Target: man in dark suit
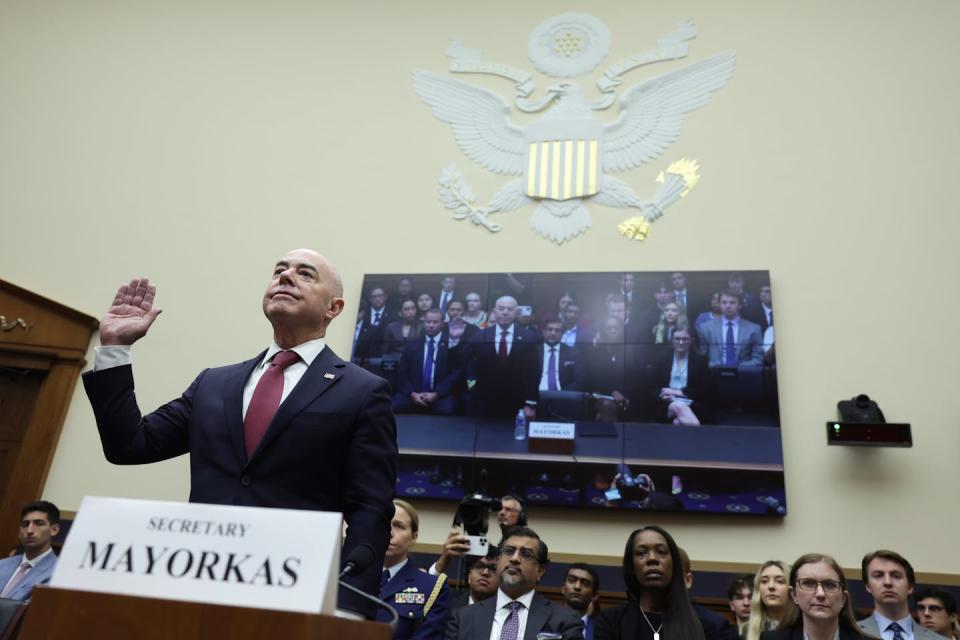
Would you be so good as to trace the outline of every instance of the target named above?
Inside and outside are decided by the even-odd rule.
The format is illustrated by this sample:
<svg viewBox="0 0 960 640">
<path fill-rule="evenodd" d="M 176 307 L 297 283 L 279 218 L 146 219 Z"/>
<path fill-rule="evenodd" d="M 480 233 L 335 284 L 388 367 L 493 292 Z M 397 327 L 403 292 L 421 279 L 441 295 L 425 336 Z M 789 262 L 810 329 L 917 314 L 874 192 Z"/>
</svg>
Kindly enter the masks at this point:
<svg viewBox="0 0 960 640">
<path fill-rule="evenodd" d="M 594 640 L 595 617 L 598 613 L 599 591 L 599 576 L 596 570 L 588 564 L 580 562 L 575 562 L 568 567 L 561 590 L 564 606 L 575 611 L 581 618 L 584 628 L 584 640 Z"/>
<path fill-rule="evenodd" d="M 738 633 L 736 628 L 723 616 L 696 603 L 692 603 L 694 611 L 703 628 L 705 640 L 736 640 Z M 689 556 L 683 548 L 678 547 L 686 589 L 690 590 L 693 583 L 693 576 Z"/>
<path fill-rule="evenodd" d="M 462 367 L 456 351 L 449 349 L 447 336 L 443 332 L 443 313 L 435 308 L 425 312 L 423 324 L 424 335 L 415 339 L 407 341 L 401 356 L 399 367 L 398 391 L 393 400 L 394 410 L 399 413 L 428 413 L 440 415 L 452 415 L 457 409 L 456 389 L 462 378 Z"/>
<path fill-rule="evenodd" d="M 474 605 L 463 607 L 452 612 L 445 634 L 445 640 L 488 640 L 492 637 L 502 640 L 535 640 L 539 634 L 555 634 L 564 640 L 583 640 L 583 625 L 578 615 L 572 610 L 563 608 L 535 592 L 535 587 L 543 576 L 549 562 L 547 546 L 532 529 L 518 527 L 508 532 L 500 546 L 500 555 L 497 563 L 500 585 L 497 595 Z"/>
<path fill-rule="evenodd" d="M 489 417 L 513 418 L 522 407 L 531 419 L 535 412 L 525 403 L 535 400 L 537 392 L 536 363 L 536 351 L 537 335 L 533 331 L 519 326 L 515 321 L 518 314 L 518 304 L 512 296 L 502 296 L 496 302 L 494 313 L 495 324 L 479 332 L 468 343 L 465 355 L 468 359 L 467 378 L 468 387 L 472 385 L 471 412 Z"/>
<path fill-rule="evenodd" d="M 60 511 L 54 504 L 46 501 L 37 501 L 24 506 L 21 511 L 21 521 L 19 527 L 19 540 L 23 553 L 0 560 L 0 597 L 13 600 L 29 601 L 36 585 L 49 583 L 57 562 L 57 557 L 52 548 L 52 539 L 59 533 Z"/>
<path fill-rule="evenodd" d="M 102 320 L 94 371 L 85 373 L 82 379 L 93 409 L 106 459 L 115 464 L 145 464 L 190 453 L 192 502 L 343 512 L 347 527 L 342 557 L 361 544 L 369 545 L 378 559 L 383 556 L 389 537 L 396 477 L 397 443 L 388 385 L 384 380 L 338 357 L 325 343 L 326 328 L 343 311 L 342 282 L 335 268 L 318 253 L 304 249 L 293 251 L 277 262 L 262 301 L 263 311 L 273 327 L 273 345 L 245 363 L 204 370 L 180 397 L 142 417 L 135 398 L 129 346 L 145 335 L 161 310 L 153 306 L 156 288 L 143 278 L 122 286 Z M 375 564 L 349 581 L 374 596 L 379 591 L 379 567 Z M 339 606 L 368 614 L 370 608 L 360 598 L 342 592 Z"/>
<path fill-rule="evenodd" d="M 537 350 L 538 355 L 536 362 L 535 376 L 539 381 L 538 390 L 543 391 L 551 390 L 556 391 L 563 390 L 578 391 L 585 390 L 586 382 L 586 368 L 583 363 L 578 362 L 578 350 L 561 343 L 564 324 L 559 320 L 547 320 L 541 333 L 543 340 Z"/>
<path fill-rule="evenodd" d="M 473 605 L 495 596 L 499 587 L 499 578 L 497 574 L 497 559 L 498 551 L 496 545 L 489 545 L 487 556 L 473 558 L 472 562 L 468 561 L 467 576 L 468 589 L 453 594 L 450 600 L 449 610 L 451 613 L 460 607 Z"/>
</svg>

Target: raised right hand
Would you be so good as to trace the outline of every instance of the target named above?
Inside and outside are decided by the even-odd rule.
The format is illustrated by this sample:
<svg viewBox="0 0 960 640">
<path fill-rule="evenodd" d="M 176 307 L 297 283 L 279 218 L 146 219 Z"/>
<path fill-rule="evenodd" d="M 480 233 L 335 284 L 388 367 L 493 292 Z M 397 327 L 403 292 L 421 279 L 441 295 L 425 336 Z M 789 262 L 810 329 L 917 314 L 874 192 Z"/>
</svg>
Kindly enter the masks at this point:
<svg viewBox="0 0 960 640">
<path fill-rule="evenodd" d="M 99 332 L 101 345 L 131 345 L 145 335 L 161 310 L 153 307 L 156 289 L 147 278 L 134 278 L 127 284 L 120 286 L 112 304 L 100 322 Z"/>
</svg>

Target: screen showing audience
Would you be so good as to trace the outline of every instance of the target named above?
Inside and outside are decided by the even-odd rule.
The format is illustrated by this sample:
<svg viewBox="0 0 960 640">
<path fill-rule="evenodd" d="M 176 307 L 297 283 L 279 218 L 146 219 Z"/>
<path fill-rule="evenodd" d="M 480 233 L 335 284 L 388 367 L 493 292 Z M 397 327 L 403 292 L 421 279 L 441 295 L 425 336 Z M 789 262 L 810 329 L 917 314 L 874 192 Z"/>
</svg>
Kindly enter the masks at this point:
<svg viewBox="0 0 960 640">
<path fill-rule="evenodd" d="M 772 292 L 767 271 L 661 271 L 592 273 L 459 273 L 366 275 L 356 317 L 351 360 L 390 382 L 401 456 L 397 490 L 399 497 L 457 500 L 470 493 L 523 495 L 533 505 L 780 516 L 787 514 L 783 474 Z"/>
</svg>

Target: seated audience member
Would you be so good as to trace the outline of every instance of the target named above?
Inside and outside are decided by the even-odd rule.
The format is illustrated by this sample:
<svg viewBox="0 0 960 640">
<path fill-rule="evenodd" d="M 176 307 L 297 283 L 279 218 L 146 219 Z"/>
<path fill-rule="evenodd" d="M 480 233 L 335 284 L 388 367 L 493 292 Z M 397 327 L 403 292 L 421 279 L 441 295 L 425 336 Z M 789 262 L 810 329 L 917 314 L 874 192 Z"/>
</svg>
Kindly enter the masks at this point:
<svg viewBox="0 0 960 640">
<path fill-rule="evenodd" d="M 757 305 L 757 298 L 747 291 L 745 278 L 739 272 L 734 272 L 729 276 L 727 285 L 728 289 L 733 291 L 737 294 L 741 301 L 742 310 L 748 313 Z"/>
<path fill-rule="evenodd" d="M 398 624 L 393 636 L 394 640 L 428 640 L 441 637 L 446 624 L 449 593 L 445 575 L 431 575 L 417 568 L 408 558 L 409 551 L 417 541 L 419 522 L 418 513 L 408 502 L 394 499 L 395 511 L 391 524 L 391 536 L 384 560 L 384 567 L 380 598 L 395 609 L 399 617 Z M 378 607 L 376 620 L 389 623 L 390 615 L 384 610 Z"/>
<path fill-rule="evenodd" d="M 487 319 L 487 314 L 483 309 L 481 295 L 475 292 L 469 292 L 465 298 L 466 306 L 466 310 L 462 317 L 465 322 L 479 328 L 483 328 Z"/>
<path fill-rule="evenodd" d="M 919 621 L 923 627 L 950 640 L 960 640 L 960 621 L 956 602 L 950 593 L 942 589 L 931 587 L 915 591 L 914 596 L 916 603 L 916 613 Z"/>
<path fill-rule="evenodd" d="M 696 603 L 692 603 L 693 610 L 703 629 L 705 640 L 734 640 L 738 635 L 736 630 L 725 617 L 706 608 Z M 694 578 L 689 557 L 683 547 L 678 547 L 678 553 L 680 557 L 685 587 L 689 591 L 692 587 Z"/>
<path fill-rule="evenodd" d="M 597 337 L 596 342 L 586 351 L 589 385 L 593 392 L 612 398 L 598 402 L 598 420 L 613 421 L 626 415 L 630 407 L 630 400 L 625 385 L 625 362 L 628 350 L 624 342 L 622 320 L 615 315 L 607 318 L 604 322 L 601 333 Z"/>
<path fill-rule="evenodd" d="M 369 315 L 365 309 L 360 309 L 358 313 L 357 322 L 355 329 L 352 361 L 357 364 L 363 365 L 367 359 L 379 356 L 382 351 L 382 333 L 383 327 L 370 324 Z"/>
<path fill-rule="evenodd" d="M 564 330 L 561 341 L 569 347 L 576 347 L 581 345 L 590 343 L 590 339 L 589 330 L 582 325 L 580 321 L 581 315 L 581 308 L 579 304 L 575 302 L 571 302 L 566 307 L 563 314 L 563 326 Z"/>
<path fill-rule="evenodd" d="M 673 290 L 665 283 L 660 283 L 653 291 L 653 304 L 646 304 L 641 307 L 634 303 L 631 317 L 636 324 L 637 341 L 650 342 L 650 337 L 642 334 L 660 321 L 665 307 L 669 303 L 675 303 Z"/>
<path fill-rule="evenodd" d="M 520 640 L 525 638 L 548 637 L 564 640 L 578 640 L 583 638 L 583 625 L 576 613 L 553 603 L 535 591 L 536 586 L 543 576 L 549 562 L 547 546 L 532 529 L 517 527 L 509 531 L 499 547 L 500 553 L 497 564 L 499 586 L 496 596 L 470 606 L 462 607 L 452 612 L 445 635 L 446 640 Z"/>
<path fill-rule="evenodd" d="M 750 618 L 743 636 L 744 640 L 758 640 L 763 632 L 776 629 L 785 618 L 793 612 L 795 605 L 789 596 L 789 588 L 786 567 L 783 562 L 771 560 L 762 564 L 755 579 L 751 604 Z"/>
<path fill-rule="evenodd" d="M 555 306 L 542 314 L 539 324 L 542 328 L 548 320 L 564 320 L 564 313 L 568 305 L 576 301 L 571 291 L 565 290 L 559 297 Z"/>
<path fill-rule="evenodd" d="M 54 504 L 46 501 L 37 501 L 28 504 L 21 509 L 21 519 L 19 527 L 19 540 L 23 553 L 0 560 L 0 597 L 14 600 L 25 601 L 30 600 L 34 587 L 49 582 L 58 559 L 52 548 L 52 540 L 59 533 L 60 511 Z"/>
<path fill-rule="evenodd" d="M 450 348 L 454 348 L 460 344 L 468 342 L 480 329 L 474 325 L 468 323 L 463 320 L 463 316 L 465 312 L 464 303 L 458 300 L 453 300 L 448 304 L 447 311 L 447 322 L 444 330 L 449 340 L 449 344 Z"/>
<path fill-rule="evenodd" d="M 711 383 L 711 377 L 706 363 L 702 357 L 691 350 L 692 337 L 688 329 L 680 328 L 674 332 L 671 340 L 673 348 L 652 365 L 652 373 L 657 389 L 657 398 L 659 402 L 658 420 L 665 418 L 674 424 L 696 426 L 701 424 L 698 414 L 704 417 L 705 406 L 709 401 L 709 391 Z"/>
<path fill-rule="evenodd" d="M 563 326 L 561 320 L 555 319 L 547 321 L 542 331 L 543 342 L 540 346 L 537 371 L 539 382 L 539 391 L 584 390 L 586 382 L 586 371 L 584 366 L 578 362 L 578 354 L 577 350 L 562 344 Z"/>
<path fill-rule="evenodd" d="M 594 635 L 595 619 L 599 612 L 598 606 L 600 585 L 598 572 L 587 563 L 575 562 L 568 567 L 561 590 L 561 595 L 564 607 L 574 610 L 580 617 L 584 626 L 584 640 L 593 640 Z"/>
<path fill-rule="evenodd" d="M 496 594 L 499 587 L 499 579 L 497 573 L 497 566 L 498 548 L 492 544 L 488 546 L 487 556 L 474 558 L 468 563 L 467 574 L 467 589 L 454 594 L 451 599 L 450 612 L 463 606 L 469 606 L 488 599 Z"/>
<path fill-rule="evenodd" d="M 685 585 L 681 559 L 675 542 L 663 528 L 649 525 L 630 533 L 623 556 L 623 575 L 629 601 L 621 606 L 604 609 L 597 618 L 593 640 L 703 640 L 703 631 L 694 611 Z"/>
<path fill-rule="evenodd" d="M 438 295 L 438 307 L 445 315 L 447 311 L 447 306 L 451 301 L 455 299 L 455 289 L 456 281 L 455 277 L 447 275 L 442 278 L 441 283 L 441 289 Z"/>
<path fill-rule="evenodd" d="M 417 317 L 417 310 L 416 303 L 411 299 L 406 299 L 401 305 L 399 313 L 400 318 L 390 323 L 385 327 L 383 339 L 383 355 L 393 354 L 397 355 L 401 354 L 407 341 L 419 337 L 422 331 L 422 323 Z"/>
<path fill-rule="evenodd" d="M 519 306 L 516 321 L 519 326 L 524 329 L 536 331 L 537 327 L 536 323 L 534 321 L 534 312 L 532 306 L 526 305 L 524 306 Z"/>
<path fill-rule="evenodd" d="M 397 283 L 395 293 L 387 295 L 385 307 L 385 316 L 390 323 L 400 318 L 400 314 L 402 303 L 408 299 L 412 299 L 412 279 L 408 277 L 404 276 Z"/>
<path fill-rule="evenodd" d="M 506 494 L 500 498 L 501 507 L 496 516 L 502 537 L 511 529 L 520 526 L 527 526 L 528 516 L 524 501 L 517 494 Z M 446 572 L 450 567 L 452 560 L 456 558 L 463 558 L 469 549 L 469 539 L 460 527 L 453 527 L 445 540 L 441 555 L 429 570 L 433 574 Z"/>
<path fill-rule="evenodd" d="M 749 308 L 749 310 L 744 310 L 745 317 L 760 326 L 762 331 L 766 331 L 766 329 L 773 326 L 772 291 L 769 282 L 764 282 L 759 286 L 758 291 L 759 304 Z"/>
<path fill-rule="evenodd" d="M 674 331 L 678 329 L 688 329 L 688 323 L 686 315 L 681 313 L 680 308 L 675 302 L 668 302 L 664 307 L 659 321 L 651 329 L 654 344 L 669 344 Z"/>
<path fill-rule="evenodd" d="M 434 301 L 431 295 L 426 293 L 421 293 L 417 298 L 418 317 L 422 320 L 425 313 L 434 307 Z"/>
<path fill-rule="evenodd" d="M 832 557 L 820 554 L 807 554 L 798 559 L 792 566 L 789 577 L 793 601 L 796 607 L 777 630 L 763 632 L 761 640 L 860 640 L 866 637 L 856 623 L 845 578 L 840 567 Z"/>
<path fill-rule="evenodd" d="M 745 625 L 749 620 L 752 595 L 752 590 L 755 577 L 753 574 L 742 574 L 733 576 L 728 587 L 727 596 L 730 609 L 734 615 L 737 627 L 741 628 L 741 635 L 745 630 Z"/>
<path fill-rule="evenodd" d="M 675 272 L 671 274 L 670 280 L 673 290 L 673 295 L 675 303 L 679 306 L 682 313 L 688 317 L 692 317 L 693 313 L 698 311 L 704 306 L 703 302 L 697 294 L 688 289 L 686 278 L 684 273 L 680 272 Z"/>
<path fill-rule="evenodd" d="M 620 279 L 620 285 L 618 289 L 615 293 L 622 296 L 627 307 L 632 307 L 635 301 L 634 297 L 636 278 L 635 274 L 631 273 L 623 273 Z"/>
<path fill-rule="evenodd" d="M 384 326 L 395 318 L 388 317 L 387 313 L 386 304 L 387 298 L 385 290 L 381 287 L 376 287 L 369 292 L 368 297 L 367 319 L 372 326 Z"/>
<path fill-rule="evenodd" d="M 537 349 L 538 337 L 536 333 L 519 325 L 516 321 L 518 310 L 517 301 L 508 295 L 497 299 L 495 310 L 495 324 L 477 333 L 466 345 L 465 356 L 468 360 L 466 380 L 468 387 L 472 387 L 470 413 L 493 418 L 514 418 L 521 409 L 532 419 L 535 411 L 526 403 L 534 401 L 537 395 Z"/>
<path fill-rule="evenodd" d="M 759 326 L 740 317 L 741 302 L 739 296 L 734 292 L 729 290 L 721 293 L 721 319 L 708 322 L 699 328 L 699 348 L 701 353 L 708 356 L 708 363 L 711 368 L 760 368 L 763 364 L 762 334 Z"/>
<path fill-rule="evenodd" d="M 450 350 L 442 332 L 443 327 L 442 314 L 438 309 L 433 309 L 424 314 L 423 335 L 408 341 L 404 348 L 398 368 L 398 391 L 393 400 L 394 411 L 398 413 L 419 412 L 444 415 L 450 415 L 457 411 L 457 399 L 455 393 L 464 373 L 459 355 Z"/>
<path fill-rule="evenodd" d="M 710 310 L 701 312 L 696 318 L 694 322 L 696 331 L 700 331 L 701 326 L 713 320 L 720 320 L 722 317 L 720 302 L 721 292 L 715 292 L 711 295 L 710 302 Z"/>
<path fill-rule="evenodd" d="M 920 625 L 915 624 L 909 612 L 909 601 L 916 583 L 915 574 L 912 566 L 901 554 L 888 550 L 878 550 L 864 555 L 861 566 L 864 586 L 875 602 L 873 615 L 858 622 L 860 628 L 869 634 L 885 640 L 945 640 L 941 636 Z"/>
</svg>

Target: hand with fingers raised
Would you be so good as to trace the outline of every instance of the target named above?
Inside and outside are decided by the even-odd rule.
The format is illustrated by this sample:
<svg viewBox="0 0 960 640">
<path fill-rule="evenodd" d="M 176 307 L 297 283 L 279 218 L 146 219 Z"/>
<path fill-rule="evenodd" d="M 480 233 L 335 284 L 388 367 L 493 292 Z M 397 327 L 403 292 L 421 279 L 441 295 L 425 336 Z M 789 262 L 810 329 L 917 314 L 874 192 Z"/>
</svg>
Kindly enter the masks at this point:
<svg viewBox="0 0 960 640">
<path fill-rule="evenodd" d="M 99 332 L 101 345 L 131 345 L 146 334 L 156 317 L 161 313 L 161 309 L 154 307 L 156 289 L 147 278 L 134 278 L 127 284 L 120 286 L 111 305 L 100 322 Z"/>
</svg>

